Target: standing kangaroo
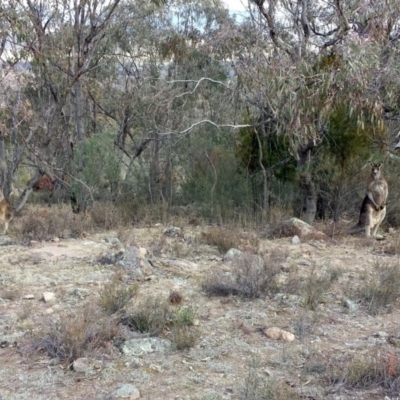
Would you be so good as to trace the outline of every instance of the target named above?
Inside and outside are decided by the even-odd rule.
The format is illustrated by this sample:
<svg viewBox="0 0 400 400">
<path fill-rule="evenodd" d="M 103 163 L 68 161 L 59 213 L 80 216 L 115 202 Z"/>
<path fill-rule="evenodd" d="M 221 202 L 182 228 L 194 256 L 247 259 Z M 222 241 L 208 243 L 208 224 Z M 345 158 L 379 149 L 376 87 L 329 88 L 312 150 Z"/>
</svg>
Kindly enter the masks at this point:
<svg viewBox="0 0 400 400">
<path fill-rule="evenodd" d="M 366 195 L 361 206 L 359 221 L 350 231 L 351 234 L 365 230 L 365 236 L 367 237 L 371 236 L 371 228 L 373 237 L 382 238 L 382 236 L 376 234 L 379 227 L 386 215 L 386 204 L 388 193 L 388 185 L 386 180 L 381 175 L 381 164 L 371 163 L 371 174 L 368 183 Z"/>
</svg>

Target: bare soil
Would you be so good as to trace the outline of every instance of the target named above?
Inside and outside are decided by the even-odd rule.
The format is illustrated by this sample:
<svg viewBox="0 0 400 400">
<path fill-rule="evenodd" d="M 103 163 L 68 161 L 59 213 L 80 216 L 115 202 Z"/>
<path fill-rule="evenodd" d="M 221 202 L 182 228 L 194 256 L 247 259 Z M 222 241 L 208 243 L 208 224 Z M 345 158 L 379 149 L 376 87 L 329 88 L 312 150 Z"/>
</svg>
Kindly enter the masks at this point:
<svg viewBox="0 0 400 400">
<path fill-rule="evenodd" d="M 312 240 L 293 245 L 290 238 L 266 239 L 259 235 L 258 253 L 268 253 L 275 249 L 287 253 L 280 276 L 282 283 L 291 275 L 308 276 L 312 271 L 337 270 L 340 276 L 313 311 L 305 306 L 300 295 L 289 293 L 275 293 L 253 300 L 244 300 L 238 297 L 208 297 L 202 287 L 205 277 L 217 269 L 229 272 L 230 264 L 224 261 L 216 247 L 203 244 L 199 239 L 207 227 L 185 227 L 183 237 L 167 238 L 162 235 L 168 227 L 159 225 L 155 227 L 132 228 L 124 239 L 148 250 L 148 257 L 153 267 L 152 273 L 139 281 L 139 297 L 156 293 L 168 297 L 171 290 L 179 291 L 184 297 L 184 303 L 197 309 L 197 324 L 200 335 L 194 347 L 181 351 L 173 349 L 133 355 L 123 354 L 118 347 L 86 355 L 90 365 L 85 372 L 74 371 L 66 364 L 29 350 L 29 340 L 35 332 L 39 332 L 49 320 L 55 321 L 66 312 L 79 313 L 86 303 L 97 304 L 101 290 L 119 268 L 113 265 L 102 265 L 97 262 L 100 255 L 116 253 L 116 231 L 90 235 L 86 238 L 37 243 L 27 246 L 13 244 L 0 247 L 0 399 L 110 399 L 114 391 L 126 383 L 136 385 L 143 399 L 231 399 L 281 398 L 251 395 L 255 377 L 260 386 L 270 383 L 296 391 L 303 399 L 396 399 L 395 394 L 385 393 L 379 385 L 367 389 L 347 388 L 329 377 L 334 375 L 337 368 L 342 369 L 355 357 L 375 351 L 382 356 L 396 350 L 396 341 L 399 336 L 400 309 L 397 302 L 375 315 L 370 315 L 365 308 L 353 295 L 378 267 L 390 262 L 398 262 L 398 256 L 387 250 L 398 238 L 394 232 L 383 241 L 366 240 L 360 237 L 340 237 L 334 240 Z M 292 332 L 297 336 L 293 342 L 268 339 L 262 330 L 273 326 Z M 41 299 L 44 292 L 55 292 L 56 303 L 48 304 Z M 161 339 L 168 339 L 171 333 L 165 330 Z"/>
</svg>

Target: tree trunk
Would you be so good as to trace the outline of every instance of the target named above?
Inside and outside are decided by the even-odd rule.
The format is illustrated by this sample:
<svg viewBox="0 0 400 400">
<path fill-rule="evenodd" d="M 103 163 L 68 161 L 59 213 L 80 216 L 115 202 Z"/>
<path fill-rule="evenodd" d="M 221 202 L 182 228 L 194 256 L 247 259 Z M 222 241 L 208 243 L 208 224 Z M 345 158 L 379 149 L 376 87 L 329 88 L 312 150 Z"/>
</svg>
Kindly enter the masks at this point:
<svg viewBox="0 0 400 400">
<path fill-rule="evenodd" d="M 39 182 L 42 177 L 44 173 L 44 171 L 37 169 L 34 177 L 31 178 L 24 190 L 20 196 L 15 207 L 15 212 L 18 213 L 24 206 L 33 190 L 33 187 Z"/>
<path fill-rule="evenodd" d="M 300 178 L 300 185 L 304 192 L 305 217 L 305 222 L 311 224 L 314 222 L 317 209 L 317 191 L 316 193 L 315 185 L 310 176 L 309 173 L 303 173 Z"/>
</svg>

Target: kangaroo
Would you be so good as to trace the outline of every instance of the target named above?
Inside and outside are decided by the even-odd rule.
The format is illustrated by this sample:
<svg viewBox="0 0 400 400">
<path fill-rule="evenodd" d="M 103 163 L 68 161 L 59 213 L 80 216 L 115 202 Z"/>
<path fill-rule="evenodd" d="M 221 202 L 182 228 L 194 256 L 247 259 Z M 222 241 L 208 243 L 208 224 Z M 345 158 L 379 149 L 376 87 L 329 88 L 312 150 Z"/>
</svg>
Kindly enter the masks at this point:
<svg viewBox="0 0 400 400">
<path fill-rule="evenodd" d="M 367 237 L 371 236 L 371 229 L 372 231 L 372 236 L 382 238 L 382 236 L 375 235 L 386 214 L 386 204 L 388 193 L 388 185 L 386 180 L 381 175 L 381 164 L 371 163 L 371 174 L 368 182 L 366 195 L 361 206 L 359 221 L 350 231 L 351 234 L 365 230 L 365 236 Z"/>
<path fill-rule="evenodd" d="M 13 212 L 12 207 L 8 199 L 5 198 L 3 193 L 0 189 L 0 220 L 3 225 L 3 232 L 5 235 L 8 229 L 9 223 L 13 218 Z"/>
</svg>

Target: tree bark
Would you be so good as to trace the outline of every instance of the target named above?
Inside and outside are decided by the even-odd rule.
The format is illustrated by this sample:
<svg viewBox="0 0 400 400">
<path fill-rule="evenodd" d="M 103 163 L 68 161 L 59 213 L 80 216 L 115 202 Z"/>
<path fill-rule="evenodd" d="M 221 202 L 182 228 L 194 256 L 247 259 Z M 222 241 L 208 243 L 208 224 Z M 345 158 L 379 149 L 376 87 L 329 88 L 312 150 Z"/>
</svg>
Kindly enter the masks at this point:
<svg viewBox="0 0 400 400">
<path fill-rule="evenodd" d="M 317 209 L 317 194 L 314 182 L 313 182 L 309 173 L 303 173 L 300 178 L 300 185 L 304 192 L 305 216 L 305 220 L 308 224 L 312 224 L 314 222 Z"/>
<path fill-rule="evenodd" d="M 38 168 L 36 171 L 35 175 L 31 178 L 24 190 L 20 196 L 17 203 L 15 207 L 15 212 L 18 213 L 24 206 L 33 190 L 33 187 L 39 182 L 42 177 L 44 173 L 44 171 L 43 171 Z"/>
</svg>

